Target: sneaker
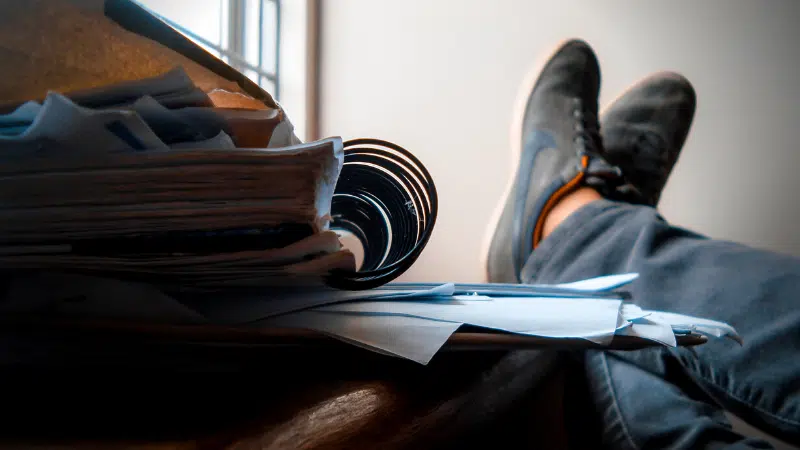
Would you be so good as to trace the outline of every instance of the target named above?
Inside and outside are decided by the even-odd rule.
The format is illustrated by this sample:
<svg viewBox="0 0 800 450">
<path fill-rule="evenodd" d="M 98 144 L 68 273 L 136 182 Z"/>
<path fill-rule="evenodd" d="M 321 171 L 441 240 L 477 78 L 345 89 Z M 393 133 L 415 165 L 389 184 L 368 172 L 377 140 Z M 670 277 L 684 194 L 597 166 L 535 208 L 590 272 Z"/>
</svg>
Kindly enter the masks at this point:
<svg viewBox="0 0 800 450">
<path fill-rule="evenodd" d="M 592 179 L 594 185 L 604 180 L 621 179 L 621 172 L 600 157 L 603 150 L 597 122 L 597 102 L 600 85 L 600 68 L 594 52 L 584 41 L 570 40 L 558 48 L 545 64 L 528 96 L 512 139 L 518 157 L 516 173 L 506 192 L 506 198 L 495 214 L 496 225 L 485 253 L 488 281 L 498 283 L 519 283 L 521 268 L 542 237 L 544 219 L 559 199 Z"/>
<path fill-rule="evenodd" d="M 662 72 L 645 78 L 627 90 L 602 113 L 601 120 L 606 160 L 622 169 L 626 183 L 607 194 L 611 199 L 652 206 L 656 206 L 691 128 L 696 106 L 696 94 L 690 82 L 678 73 Z"/>
</svg>

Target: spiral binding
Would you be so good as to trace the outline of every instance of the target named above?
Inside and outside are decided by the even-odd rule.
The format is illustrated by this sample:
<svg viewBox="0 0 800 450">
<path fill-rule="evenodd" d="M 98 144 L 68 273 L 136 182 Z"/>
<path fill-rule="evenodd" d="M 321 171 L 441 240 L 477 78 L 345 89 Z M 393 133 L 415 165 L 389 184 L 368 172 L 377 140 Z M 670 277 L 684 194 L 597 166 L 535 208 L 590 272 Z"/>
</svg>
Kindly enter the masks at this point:
<svg viewBox="0 0 800 450">
<path fill-rule="evenodd" d="M 393 280 L 406 271 L 416 260 L 428 242 L 435 224 L 438 208 L 438 197 L 432 177 L 419 160 L 402 147 L 386 141 L 375 139 L 356 139 L 344 142 L 344 164 L 333 197 L 331 230 L 349 232 L 359 240 L 364 249 L 364 259 L 360 269 L 356 272 L 340 271 L 333 272 L 326 280 L 330 286 L 342 289 L 357 290 L 374 288 Z"/>
</svg>

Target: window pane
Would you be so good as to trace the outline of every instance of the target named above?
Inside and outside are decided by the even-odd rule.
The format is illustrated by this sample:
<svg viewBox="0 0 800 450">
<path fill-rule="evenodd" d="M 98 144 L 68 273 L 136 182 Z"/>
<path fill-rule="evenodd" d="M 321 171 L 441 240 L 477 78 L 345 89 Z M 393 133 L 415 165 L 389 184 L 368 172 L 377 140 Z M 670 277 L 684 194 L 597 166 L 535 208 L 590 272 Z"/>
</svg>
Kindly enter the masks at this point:
<svg viewBox="0 0 800 450">
<path fill-rule="evenodd" d="M 276 0 L 243 0 L 245 5 L 246 17 L 244 34 L 244 50 L 246 61 L 251 65 L 260 69 L 261 74 L 267 73 L 274 76 L 276 72 L 277 18 L 278 9 Z M 270 82 L 265 76 L 261 76 L 255 71 L 245 69 L 244 73 L 252 80 L 259 84 L 273 95 L 278 95 L 274 90 L 274 82 Z"/>
<path fill-rule="evenodd" d="M 213 44 L 222 46 L 227 34 L 227 27 L 224 21 L 228 6 L 227 0 L 138 0 L 139 3 L 156 13 L 172 21 Z M 216 56 L 221 56 L 217 52 L 201 44 L 199 44 Z"/>
<path fill-rule="evenodd" d="M 262 67 L 267 71 L 274 72 L 276 65 L 277 26 L 277 12 L 276 1 L 262 0 L 263 6 L 262 25 L 263 29 L 262 54 Z"/>
<path fill-rule="evenodd" d="M 278 0 L 136 0 L 145 7 L 169 21 L 181 32 L 214 55 L 224 60 L 276 97 L 275 82 L 267 78 L 277 78 L 278 6 Z M 222 54 L 209 47 L 210 45 L 222 49 Z M 200 41 L 207 41 L 207 45 Z"/>
<path fill-rule="evenodd" d="M 277 94 L 275 90 L 275 86 L 272 82 L 265 79 L 262 79 L 261 86 L 265 91 L 269 93 L 275 98 Z"/>
<path fill-rule="evenodd" d="M 245 0 L 246 4 L 246 10 L 244 37 L 244 48 L 246 61 L 252 65 L 258 67 L 259 63 L 258 52 L 259 54 L 259 17 L 262 0 Z"/>
<path fill-rule="evenodd" d="M 242 71 L 249 79 L 258 84 L 260 80 L 259 81 L 259 76 L 258 72 L 255 71 L 250 69 L 246 69 Z"/>
</svg>

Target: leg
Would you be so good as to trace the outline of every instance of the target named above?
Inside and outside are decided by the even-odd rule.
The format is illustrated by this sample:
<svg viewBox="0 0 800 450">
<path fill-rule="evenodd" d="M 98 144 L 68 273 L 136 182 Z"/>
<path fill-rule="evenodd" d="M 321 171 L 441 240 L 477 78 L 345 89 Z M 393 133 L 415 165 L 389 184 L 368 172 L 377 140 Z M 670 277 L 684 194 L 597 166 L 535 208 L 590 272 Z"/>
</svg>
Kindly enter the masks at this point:
<svg viewBox="0 0 800 450">
<path fill-rule="evenodd" d="M 654 206 L 686 136 L 694 109 L 694 93 L 682 77 L 660 76 L 634 89 L 602 122 L 609 131 L 609 159 L 623 167 L 624 179 L 604 159 L 604 150 L 595 126 L 599 68 L 591 50 L 585 43 L 571 42 L 564 46 L 547 62 L 530 94 L 522 120 L 518 168 L 488 250 L 487 271 L 491 282 L 562 282 L 611 273 L 638 271 L 642 276 L 631 288 L 637 303 L 649 309 L 662 309 L 727 321 L 737 327 L 747 342 L 743 349 L 719 340 L 697 350 L 662 350 L 613 354 L 591 353 L 587 356 L 589 382 L 605 411 L 610 398 L 621 413 L 605 424 L 606 437 L 615 446 L 692 448 L 715 445 L 759 446 L 730 432 L 716 405 L 720 404 L 770 432 L 791 441 L 798 441 L 798 371 L 792 359 L 800 335 L 799 320 L 790 303 L 798 288 L 792 282 L 800 279 L 800 262 L 794 259 L 711 240 L 666 224 L 652 208 L 602 200 L 586 185 L 599 189 L 605 196 Z M 626 442 L 620 442 L 612 430 L 622 422 L 628 431 Z M 682 413 L 658 419 L 658 428 L 650 418 L 663 409 Z M 636 158 L 624 157 L 632 150 L 642 154 Z"/>
<path fill-rule="evenodd" d="M 756 426 L 789 442 L 800 443 L 800 369 L 795 359 L 800 347 L 800 311 L 795 305 L 800 281 L 800 260 L 727 242 L 711 240 L 668 224 L 652 208 L 598 200 L 585 205 L 572 214 L 547 237 L 530 257 L 522 271 L 524 281 L 542 283 L 571 281 L 611 273 L 638 272 L 641 276 L 629 287 L 635 302 L 646 309 L 665 310 L 724 321 L 736 327 L 746 343 L 741 348 L 730 342 L 713 340 L 697 349 L 660 349 L 656 351 L 618 352 L 608 356 L 590 355 L 587 360 L 590 373 L 601 374 L 595 366 L 599 364 L 636 366 L 656 374 L 663 372 L 665 361 L 675 361 L 710 399 Z M 641 404 L 641 397 L 620 397 L 616 400 L 631 408 Z M 590 383 L 602 385 L 618 379 L 590 376 Z M 646 379 L 626 377 L 626 383 L 647 385 Z M 630 425 L 634 434 L 640 431 L 635 420 Z M 632 373 L 634 369 L 618 369 L 622 373 Z"/>
<path fill-rule="evenodd" d="M 601 415 L 603 440 L 608 448 L 636 450 L 642 448 L 683 448 L 687 449 L 734 448 L 772 448 L 768 443 L 755 439 L 744 438 L 733 431 L 723 411 L 704 397 L 690 382 L 672 373 L 675 369 L 667 363 L 657 366 L 657 371 L 646 370 L 607 352 L 592 352 L 586 355 L 590 394 L 595 411 Z"/>
</svg>

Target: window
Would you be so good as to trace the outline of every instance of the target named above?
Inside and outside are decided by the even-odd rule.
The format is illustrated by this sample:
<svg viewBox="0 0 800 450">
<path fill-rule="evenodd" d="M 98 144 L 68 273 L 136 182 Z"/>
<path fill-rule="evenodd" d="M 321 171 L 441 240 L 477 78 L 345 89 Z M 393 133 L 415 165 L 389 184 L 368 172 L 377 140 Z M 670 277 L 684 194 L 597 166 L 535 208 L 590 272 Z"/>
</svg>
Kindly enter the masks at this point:
<svg viewBox="0 0 800 450">
<path fill-rule="evenodd" d="M 280 102 L 295 126 L 296 135 L 306 140 L 316 139 L 316 76 L 317 20 L 319 8 L 318 0 L 293 1 L 271 0 L 135 0 L 176 29 L 253 80 Z"/>
<path fill-rule="evenodd" d="M 144 6 L 159 16 L 173 27 L 206 49 L 243 73 L 279 100 L 280 96 L 280 12 L 281 0 L 137 0 Z"/>
</svg>

